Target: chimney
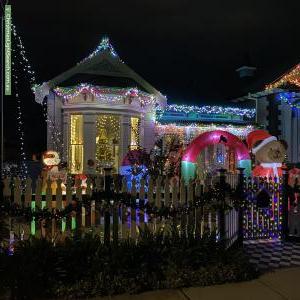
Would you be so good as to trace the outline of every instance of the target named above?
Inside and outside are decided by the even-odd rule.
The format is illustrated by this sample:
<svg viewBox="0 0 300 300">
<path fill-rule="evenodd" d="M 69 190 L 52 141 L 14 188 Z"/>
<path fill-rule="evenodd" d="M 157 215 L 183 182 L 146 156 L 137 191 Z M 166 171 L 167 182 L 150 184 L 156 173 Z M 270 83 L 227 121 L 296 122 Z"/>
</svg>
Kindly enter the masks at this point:
<svg viewBox="0 0 300 300">
<path fill-rule="evenodd" d="M 244 56 L 242 66 L 237 69 L 236 70 L 240 78 L 250 78 L 254 77 L 256 69 L 251 62 L 250 54 L 248 53 L 247 52 Z"/>
<path fill-rule="evenodd" d="M 250 77 L 254 77 L 254 72 L 255 74 L 256 68 L 254 67 L 247 66 L 243 66 L 237 69 L 236 70 L 236 71 L 238 74 L 240 78 Z"/>
</svg>

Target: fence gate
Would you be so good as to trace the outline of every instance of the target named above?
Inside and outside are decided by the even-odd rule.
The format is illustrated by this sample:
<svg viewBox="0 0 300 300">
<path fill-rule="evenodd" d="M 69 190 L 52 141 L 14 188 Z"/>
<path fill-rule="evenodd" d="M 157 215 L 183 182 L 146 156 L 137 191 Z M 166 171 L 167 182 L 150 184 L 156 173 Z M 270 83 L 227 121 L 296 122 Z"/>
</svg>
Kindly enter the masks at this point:
<svg viewBox="0 0 300 300">
<path fill-rule="evenodd" d="M 245 189 L 246 195 L 243 218 L 243 235 L 245 240 L 256 239 L 277 239 L 282 237 L 282 221 L 283 217 L 282 200 L 282 177 L 266 178 L 262 178 L 250 177 L 245 179 Z"/>
</svg>

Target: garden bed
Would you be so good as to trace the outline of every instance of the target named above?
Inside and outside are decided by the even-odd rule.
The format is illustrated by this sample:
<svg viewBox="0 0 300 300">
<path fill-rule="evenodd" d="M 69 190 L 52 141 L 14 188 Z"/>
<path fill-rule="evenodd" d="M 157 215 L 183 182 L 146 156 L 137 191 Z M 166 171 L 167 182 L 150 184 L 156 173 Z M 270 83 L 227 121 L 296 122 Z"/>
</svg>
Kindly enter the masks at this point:
<svg viewBox="0 0 300 300">
<path fill-rule="evenodd" d="M 147 230 L 141 234 L 138 243 L 128 240 L 104 245 L 98 236 L 87 235 L 83 237 L 70 239 L 60 244 L 54 245 L 46 240 L 33 239 L 19 243 L 15 248 L 14 254 L 8 257 L 6 253 L 1 253 L 0 272 L 2 287 L 2 291 L 12 293 L 18 299 L 39 299 L 49 297 L 79 298 L 126 293 L 137 293 L 149 290 L 177 288 L 193 286 L 202 286 L 255 279 L 259 274 L 249 262 L 242 250 L 234 247 L 225 251 L 221 244 L 216 242 L 215 236 L 205 236 L 201 239 L 195 239 L 192 234 L 189 238 L 180 238 L 175 229 L 172 235 L 158 234 L 153 235 Z"/>
</svg>

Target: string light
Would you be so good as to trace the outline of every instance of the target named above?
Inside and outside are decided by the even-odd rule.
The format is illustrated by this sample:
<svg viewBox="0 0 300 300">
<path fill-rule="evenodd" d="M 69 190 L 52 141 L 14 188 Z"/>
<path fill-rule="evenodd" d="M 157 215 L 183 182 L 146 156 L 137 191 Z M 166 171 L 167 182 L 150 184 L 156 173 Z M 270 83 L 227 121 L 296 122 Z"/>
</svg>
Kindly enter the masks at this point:
<svg viewBox="0 0 300 300">
<path fill-rule="evenodd" d="M 16 42 L 16 46 L 20 55 L 21 59 L 19 61 L 21 65 L 22 69 L 25 73 L 34 93 L 36 92 L 36 88 L 37 86 L 36 82 L 35 73 L 32 67 L 29 62 L 21 37 L 17 34 L 16 26 L 12 23 L 12 32 Z M 43 99 L 41 102 L 42 106 L 44 119 L 48 126 L 49 130 L 51 134 L 50 138 L 55 151 L 62 153 L 62 158 L 64 161 L 64 150 L 63 152 L 64 147 L 62 135 L 61 131 L 57 127 L 47 111 L 47 101 Z"/>
<path fill-rule="evenodd" d="M 258 239 L 262 238 L 267 239 L 282 239 L 282 183 L 282 178 L 278 178 L 246 178 L 247 182 L 246 189 L 246 200 L 244 206 L 245 209 L 243 225 L 244 237 L 248 239 Z M 264 191 L 267 190 L 270 197 L 269 204 L 264 207 L 259 207 L 259 206 L 256 200 L 259 193 Z"/>
<path fill-rule="evenodd" d="M 266 89 L 271 89 L 278 88 L 284 85 L 289 84 L 294 85 L 298 87 L 300 87 L 300 64 L 298 64 L 288 72 L 282 76 L 278 79 L 271 83 L 267 85 L 266 84 Z"/>
<path fill-rule="evenodd" d="M 26 161 L 26 155 L 24 147 L 24 139 L 23 120 L 21 102 L 19 95 L 19 87 L 18 72 L 17 67 L 13 61 L 12 64 L 12 76 L 14 80 L 15 96 L 17 104 L 17 118 L 16 116 L 17 124 L 17 128 L 18 134 L 20 141 L 20 154 L 21 158 L 20 167 L 20 176 L 23 180 L 27 178 L 28 172 Z M 15 49 L 13 49 L 14 62 L 18 62 L 17 58 L 17 54 Z M 20 39 L 16 39 L 16 40 L 16 44 L 19 49 L 22 49 L 22 44 L 19 43 Z M 13 30 L 13 36 L 16 38 L 16 32 L 17 31 Z"/>
<path fill-rule="evenodd" d="M 79 64 L 91 59 L 92 58 L 98 54 L 100 53 L 108 50 L 112 56 L 117 57 L 119 57 L 118 56 L 115 50 L 110 42 L 108 37 L 103 37 L 100 43 L 92 53 L 87 57 L 82 60 Z"/>
<path fill-rule="evenodd" d="M 206 124 L 208 125 L 198 124 L 183 125 L 173 124 L 161 124 L 158 122 L 156 122 L 155 131 L 157 136 L 162 136 L 170 134 L 175 134 L 182 137 L 188 137 L 188 139 L 192 139 L 195 136 L 200 134 L 204 132 L 215 130 L 220 130 L 227 131 L 243 139 L 252 131 L 254 130 L 254 126 L 250 125 L 244 126 L 222 125 L 214 124 Z"/>
<path fill-rule="evenodd" d="M 156 97 L 150 94 L 141 91 L 136 88 L 120 88 L 104 87 L 94 86 L 86 83 L 82 83 L 78 85 L 71 87 L 58 87 L 54 88 L 54 92 L 55 92 L 57 96 L 61 97 L 67 101 L 71 99 L 76 97 L 81 94 L 90 94 L 97 98 L 100 101 L 104 103 L 119 102 L 124 102 L 127 96 L 130 101 L 138 100 L 142 106 L 150 105 L 154 105 L 156 102 Z"/>
<path fill-rule="evenodd" d="M 299 101 L 300 97 L 299 93 L 291 92 L 282 92 L 278 94 L 277 97 L 278 100 L 284 102 L 284 103 L 289 105 L 292 108 L 300 109 L 300 103 Z"/>
<path fill-rule="evenodd" d="M 233 107 L 213 106 L 203 106 L 185 105 L 181 105 L 174 104 L 170 105 L 166 105 L 165 109 L 158 108 L 156 112 L 157 114 L 157 119 L 161 118 L 164 113 L 167 112 L 178 112 L 187 114 L 191 113 L 208 114 L 215 114 L 236 115 L 246 117 L 250 119 L 252 119 L 255 117 L 256 111 L 255 109 L 245 109 Z"/>
<path fill-rule="evenodd" d="M 27 74 L 30 84 L 33 85 L 36 83 L 35 73 L 32 69 L 32 67 L 29 63 L 29 61 L 26 56 L 26 53 L 24 45 L 23 45 L 21 37 L 17 34 L 16 27 L 13 23 L 12 26 L 12 31 L 14 38 L 15 36 L 16 43 L 16 47 L 19 49 L 19 53 L 21 58 L 20 62 L 23 68 L 23 71 Z"/>
</svg>

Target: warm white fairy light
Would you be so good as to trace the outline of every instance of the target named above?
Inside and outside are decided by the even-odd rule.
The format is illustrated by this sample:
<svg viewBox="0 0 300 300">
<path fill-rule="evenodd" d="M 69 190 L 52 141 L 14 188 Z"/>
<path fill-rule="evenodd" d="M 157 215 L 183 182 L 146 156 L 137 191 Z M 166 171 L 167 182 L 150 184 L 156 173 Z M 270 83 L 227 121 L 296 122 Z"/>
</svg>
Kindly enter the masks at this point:
<svg viewBox="0 0 300 300">
<path fill-rule="evenodd" d="M 244 126 L 222 125 L 214 124 L 206 124 L 208 125 L 200 124 L 181 125 L 175 124 L 161 124 L 156 121 L 155 130 L 157 136 L 163 136 L 167 134 L 175 134 L 184 137 L 189 138 L 190 136 L 194 136 L 208 131 L 219 130 L 227 131 L 241 138 L 245 138 L 250 132 L 254 130 L 254 126 L 250 125 Z"/>
<path fill-rule="evenodd" d="M 35 73 L 32 69 L 31 64 L 30 66 L 29 61 L 26 56 L 26 53 L 24 45 L 23 45 L 21 37 L 17 34 L 16 28 L 14 24 L 12 24 L 12 32 L 15 38 L 16 42 L 16 46 L 19 50 L 19 53 L 21 58 L 20 62 L 23 68 L 23 71 L 27 73 L 29 80 L 31 85 L 34 85 L 36 82 Z"/>
<path fill-rule="evenodd" d="M 34 90 L 35 90 L 36 84 L 35 72 L 33 70 L 32 66 L 31 66 L 27 57 L 24 45 L 23 45 L 21 37 L 17 34 L 16 27 L 16 26 L 12 24 L 12 31 L 14 38 L 15 36 L 16 47 L 19 51 L 20 56 L 21 58 L 19 61 L 23 69 L 23 70 L 27 75 L 29 82 L 33 89 Z M 63 141 L 62 134 L 55 124 L 54 122 L 49 115 L 47 111 L 47 102 L 43 100 L 42 102 L 43 108 L 43 114 L 45 122 L 47 123 L 51 133 L 51 140 L 55 150 L 60 151 L 58 152 L 65 153 L 62 151 L 64 147 Z M 63 155 L 61 159 L 64 159 Z"/>
<path fill-rule="evenodd" d="M 278 88 L 284 85 L 289 84 L 297 86 L 299 89 L 300 85 L 300 64 L 298 64 L 289 71 L 283 75 L 278 79 L 277 79 L 273 82 L 267 85 L 266 86 L 266 90 L 271 89 Z"/>
<path fill-rule="evenodd" d="M 19 95 L 19 85 L 17 71 L 14 62 L 12 64 L 12 76 L 14 80 L 14 84 L 15 96 L 17 103 L 17 118 L 16 116 L 17 122 L 17 128 L 18 134 L 20 141 L 20 154 L 21 158 L 20 167 L 20 176 L 22 180 L 26 179 L 28 172 L 26 161 L 26 155 L 24 147 L 24 139 L 23 120 L 21 102 Z M 16 62 L 16 52 L 17 51 L 13 50 L 13 56 Z"/>
</svg>

